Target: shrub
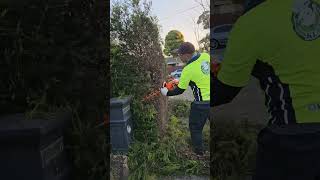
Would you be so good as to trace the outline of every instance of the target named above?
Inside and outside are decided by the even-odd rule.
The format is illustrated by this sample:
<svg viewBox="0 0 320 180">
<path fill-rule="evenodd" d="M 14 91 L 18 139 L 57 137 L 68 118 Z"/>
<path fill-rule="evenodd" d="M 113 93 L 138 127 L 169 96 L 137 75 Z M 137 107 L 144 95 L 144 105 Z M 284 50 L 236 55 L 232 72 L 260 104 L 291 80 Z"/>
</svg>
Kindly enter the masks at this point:
<svg viewBox="0 0 320 180">
<path fill-rule="evenodd" d="M 178 117 L 189 117 L 190 112 L 190 108 L 191 102 L 190 102 L 186 100 L 172 100 L 170 101 L 169 101 L 168 105 L 169 109 L 169 113 L 174 115 Z"/>
<path fill-rule="evenodd" d="M 230 121 L 217 121 L 211 122 L 211 137 L 210 146 L 211 156 L 210 171 L 213 179 L 218 180 L 223 180 L 228 178 L 240 180 L 251 174 L 253 169 L 255 166 L 256 140 L 257 133 L 261 127 L 252 123 L 245 121 L 237 123 Z"/>
<path fill-rule="evenodd" d="M 149 93 L 154 89 L 158 89 L 163 81 L 165 65 L 161 49 L 159 30 L 156 18 L 150 14 L 151 4 L 134 0 L 127 2 L 113 4 L 110 20 L 111 46 L 111 79 L 112 89 L 111 93 L 112 97 L 118 97 L 130 95 L 133 96 L 132 107 L 134 125 L 133 130 L 134 136 L 137 141 L 149 142 L 154 140 L 158 133 L 157 125 L 161 124 L 160 120 L 164 120 L 166 116 L 165 111 L 160 111 L 166 108 L 166 99 L 160 96 L 151 102 L 142 102 L 143 97 Z"/>
<path fill-rule="evenodd" d="M 0 4 L 0 18 L 1 22 L 0 31 L 1 40 L 0 44 L 2 57 L 0 63 L 0 88 L 1 94 L 0 108 L 1 114 L 16 113 L 21 112 L 31 116 L 38 114 L 43 114 L 60 109 L 66 109 L 73 112 L 73 124 L 67 135 L 66 146 L 72 158 L 72 167 L 74 174 L 74 179 L 106 179 L 108 175 L 107 171 L 109 167 L 108 158 L 108 148 L 105 142 L 105 128 L 98 126 L 102 121 L 102 117 L 107 108 L 107 82 L 106 29 L 105 14 L 107 2 L 91 0 L 64 0 L 42 1 L 32 0 L 27 3 L 23 1 L 14 1 Z"/>
<path fill-rule="evenodd" d="M 149 180 L 148 178 L 157 176 L 180 175 L 208 175 L 207 169 L 208 167 L 205 161 L 199 160 L 191 159 L 188 153 L 189 150 L 187 144 L 188 135 L 188 131 L 186 125 L 181 120 L 176 117 L 172 115 L 169 122 L 168 129 L 165 135 L 158 137 L 155 141 L 148 143 L 138 142 L 133 145 L 129 155 L 129 159 L 132 158 L 129 162 L 130 172 L 130 179 L 142 179 Z"/>
</svg>

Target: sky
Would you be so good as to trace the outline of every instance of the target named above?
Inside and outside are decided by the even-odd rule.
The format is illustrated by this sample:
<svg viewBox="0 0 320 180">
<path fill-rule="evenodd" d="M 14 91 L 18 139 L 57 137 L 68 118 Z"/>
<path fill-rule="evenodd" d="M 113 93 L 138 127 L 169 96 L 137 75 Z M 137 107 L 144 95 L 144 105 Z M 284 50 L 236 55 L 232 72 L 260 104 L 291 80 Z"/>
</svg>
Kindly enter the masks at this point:
<svg viewBox="0 0 320 180">
<path fill-rule="evenodd" d="M 200 0 L 148 0 L 152 2 L 152 9 L 151 14 L 157 17 L 159 21 L 158 23 L 160 26 L 160 35 L 163 41 L 165 40 L 165 37 L 169 31 L 173 30 L 177 30 L 181 32 L 184 36 L 185 41 L 193 43 L 196 48 L 198 48 L 197 39 L 199 40 L 203 38 L 210 31 L 203 29 L 201 23 L 200 25 L 196 24 L 198 18 L 204 10 L 203 9 L 198 2 L 202 2 Z M 208 0 L 202 0 L 204 3 L 211 2 Z M 112 0 L 111 3 L 116 1 L 118 0 Z M 195 32 L 198 32 L 197 35 L 195 35 Z"/>
<path fill-rule="evenodd" d="M 202 26 L 196 24 L 197 18 L 203 13 L 203 9 L 196 0 L 152 0 L 152 14 L 158 17 L 159 23 L 161 27 L 160 34 L 163 40 L 164 40 L 168 32 L 172 30 L 176 30 L 180 31 L 184 35 L 185 41 L 188 41 L 194 44 L 194 45 L 198 49 L 197 38 L 194 31 L 199 32 L 199 40 L 207 34 L 210 30 L 203 30 Z"/>
</svg>

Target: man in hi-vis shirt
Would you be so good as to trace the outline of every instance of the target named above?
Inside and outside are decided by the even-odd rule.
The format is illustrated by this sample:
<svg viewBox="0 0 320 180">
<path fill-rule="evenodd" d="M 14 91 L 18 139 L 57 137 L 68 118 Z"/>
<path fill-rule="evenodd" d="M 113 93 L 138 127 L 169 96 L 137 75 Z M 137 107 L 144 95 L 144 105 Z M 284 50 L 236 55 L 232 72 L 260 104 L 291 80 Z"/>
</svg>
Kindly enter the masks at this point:
<svg viewBox="0 0 320 180">
<path fill-rule="evenodd" d="M 237 95 L 241 88 L 247 85 L 251 75 L 259 79 L 261 88 L 265 91 L 265 104 L 268 109 L 269 117 L 268 126 L 259 133 L 258 140 L 257 163 L 254 180 L 315 180 L 320 178 L 320 50 L 320 0 L 267 0 L 239 18 L 231 32 L 221 69 L 218 74 L 211 83 L 211 106 L 215 107 L 229 102 Z"/>
<path fill-rule="evenodd" d="M 191 108 L 189 118 L 189 126 L 193 148 L 195 153 L 199 155 L 203 155 L 204 151 L 202 137 L 202 131 L 208 117 L 210 108 L 210 58 L 209 54 L 205 53 L 199 53 L 195 52 L 195 48 L 192 44 L 188 42 L 182 43 L 177 52 L 181 60 L 186 64 L 182 71 L 178 86 L 173 90 L 169 91 L 166 87 L 161 88 L 161 93 L 165 96 L 173 96 L 181 94 L 190 86 L 193 92 L 194 100 L 191 104 Z"/>
</svg>

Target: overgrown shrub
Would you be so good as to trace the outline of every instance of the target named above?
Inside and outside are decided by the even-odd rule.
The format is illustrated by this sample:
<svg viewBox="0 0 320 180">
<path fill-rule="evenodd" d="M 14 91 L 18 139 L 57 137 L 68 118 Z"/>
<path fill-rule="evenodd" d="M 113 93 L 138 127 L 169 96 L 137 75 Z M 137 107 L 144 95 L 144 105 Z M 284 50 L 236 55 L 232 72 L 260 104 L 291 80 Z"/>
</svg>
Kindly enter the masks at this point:
<svg viewBox="0 0 320 180">
<path fill-rule="evenodd" d="M 188 136 L 190 134 L 189 129 L 188 122 L 189 124 L 189 117 L 191 105 L 191 102 L 187 100 L 183 100 L 176 99 L 172 100 L 168 100 L 170 101 L 168 103 L 169 115 L 173 115 L 177 117 L 177 118 L 184 119 L 184 122 L 182 123 L 186 124 L 186 131 L 188 132 Z M 209 149 L 210 130 L 209 122 L 206 123 L 208 124 L 204 126 L 203 133 L 203 141 L 205 149 Z M 188 143 L 191 143 L 191 139 L 190 142 Z"/>
<path fill-rule="evenodd" d="M 192 152 L 190 137 L 190 134 L 188 126 L 188 121 L 186 117 L 176 117 L 171 111 L 169 121 L 167 125 L 167 131 L 162 136 L 158 136 L 158 138 L 150 143 L 136 142 L 131 148 L 129 155 L 130 178 L 131 179 L 141 179 L 152 180 L 161 177 L 185 175 L 209 175 L 209 160 L 205 159 L 198 160 Z M 204 142 L 206 149 L 208 149 L 209 143 L 210 130 L 208 125 L 206 125 L 203 133 L 204 135 Z M 168 104 L 170 109 L 177 105 L 186 104 L 185 100 L 176 102 L 173 101 Z"/>
<path fill-rule="evenodd" d="M 164 78 L 165 63 L 161 48 L 159 30 L 156 18 L 150 14 L 151 4 L 145 1 L 141 2 L 138 0 L 130 0 L 132 1 L 119 2 L 112 5 L 112 10 L 110 20 L 111 46 L 111 79 L 112 89 L 111 96 L 116 97 L 129 95 L 133 96 L 132 107 L 134 125 L 133 130 L 134 136 L 137 141 L 147 142 L 151 142 L 158 133 L 157 125 L 161 125 L 161 121 L 165 121 L 165 111 L 161 112 L 166 108 L 166 99 L 160 96 L 149 102 L 143 102 L 143 97 L 154 90 L 159 88 Z"/>
<path fill-rule="evenodd" d="M 178 117 L 189 117 L 190 112 L 190 108 L 191 102 L 186 100 L 170 100 L 168 104 L 168 107 L 170 107 L 169 112 L 169 113 L 174 115 Z"/>
<path fill-rule="evenodd" d="M 236 122 L 225 120 L 220 120 L 211 122 L 211 136 L 210 147 L 211 155 L 210 172 L 213 180 L 224 180 L 228 179 L 233 180 L 240 180 L 251 174 L 254 169 L 255 165 L 256 139 L 258 132 L 261 128 L 260 126 L 248 121 Z"/>
<path fill-rule="evenodd" d="M 108 148 L 105 142 L 105 128 L 98 126 L 102 121 L 103 112 L 107 110 L 107 98 L 108 90 L 106 69 L 107 64 L 106 47 L 107 43 L 105 14 L 107 2 L 92 0 L 59 0 L 45 1 L 32 0 L 28 1 L 6 1 L 0 3 L 0 39 L 1 55 L 0 66 L 0 108 L 1 114 L 16 113 L 21 112 L 29 115 L 42 114 L 59 109 L 66 109 L 73 112 L 73 124 L 67 136 L 66 147 L 72 158 L 72 167 L 74 178 L 78 180 L 101 179 L 106 179 L 108 175 L 107 171 L 109 167 L 108 158 Z"/>
<path fill-rule="evenodd" d="M 190 149 L 188 148 L 188 144 L 187 139 L 190 138 L 187 126 L 182 120 L 172 115 L 168 125 L 168 129 L 165 134 L 156 141 L 149 143 L 136 143 L 131 147 L 132 149 L 129 154 L 129 158 L 133 158 L 129 162 L 130 171 L 131 171 L 130 179 L 134 180 L 137 179 L 143 179 L 147 180 L 152 179 L 152 177 L 166 176 L 179 175 L 208 175 L 207 168 L 208 170 L 208 165 L 205 161 L 201 160 L 192 159 L 190 156 Z"/>
</svg>

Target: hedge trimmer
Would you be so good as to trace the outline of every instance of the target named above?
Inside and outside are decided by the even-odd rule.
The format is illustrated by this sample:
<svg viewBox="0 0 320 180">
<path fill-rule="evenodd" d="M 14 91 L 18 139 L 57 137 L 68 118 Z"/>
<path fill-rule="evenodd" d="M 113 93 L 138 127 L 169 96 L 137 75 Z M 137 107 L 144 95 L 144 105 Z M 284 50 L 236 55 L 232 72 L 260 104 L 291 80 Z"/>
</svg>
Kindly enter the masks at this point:
<svg viewBox="0 0 320 180">
<path fill-rule="evenodd" d="M 173 77 L 170 77 L 169 76 L 168 81 L 163 83 L 163 87 L 166 87 L 169 91 L 172 90 L 178 85 L 179 81 L 178 79 L 174 79 Z M 159 89 L 155 89 L 157 90 L 154 90 L 150 93 L 148 95 L 144 96 L 142 101 L 144 102 L 152 100 L 156 97 L 158 97 L 161 93 Z"/>
</svg>

